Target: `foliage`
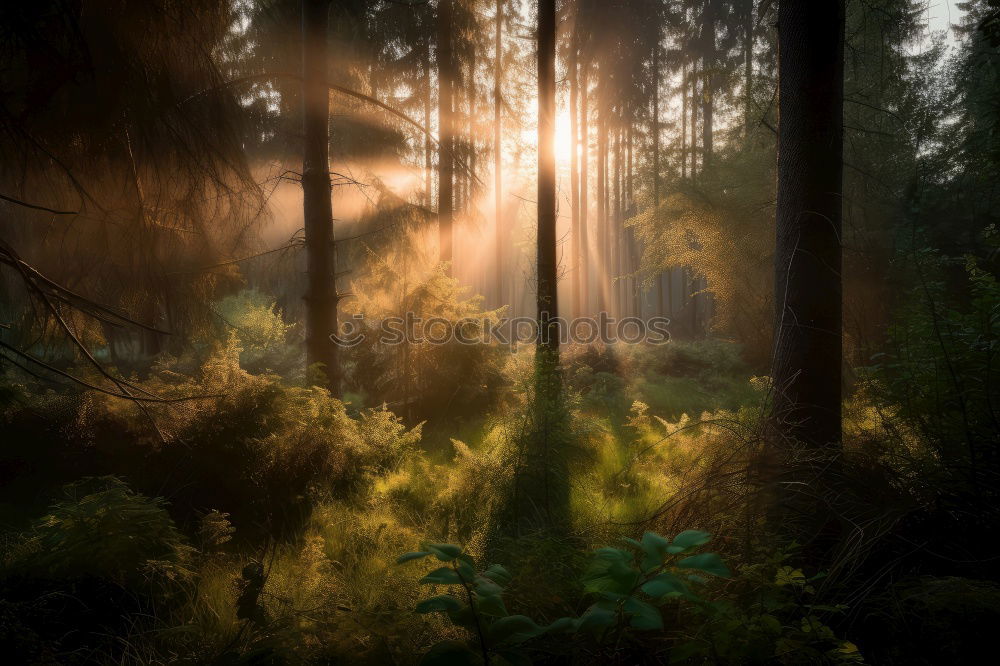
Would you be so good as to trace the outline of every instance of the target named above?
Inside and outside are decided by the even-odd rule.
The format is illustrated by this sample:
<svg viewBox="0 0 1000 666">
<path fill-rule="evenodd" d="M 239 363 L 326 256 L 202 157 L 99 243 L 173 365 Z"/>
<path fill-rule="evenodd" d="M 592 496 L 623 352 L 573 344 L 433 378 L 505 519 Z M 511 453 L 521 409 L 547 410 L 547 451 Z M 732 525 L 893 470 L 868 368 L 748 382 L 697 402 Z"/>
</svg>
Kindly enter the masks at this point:
<svg viewBox="0 0 1000 666">
<path fill-rule="evenodd" d="M 839 637 L 830 624 L 847 611 L 846 606 L 823 604 L 816 586 L 827 576 L 822 573 L 808 577 L 802 570 L 787 564 L 789 551 L 780 551 L 769 556 L 762 554 L 761 561 L 742 565 L 738 570 L 737 585 L 731 590 L 732 598 L 713 601 L 697 607 L 697 612 L 706 622 L 703 632 L 687 639 L 673 654 L 674 661 L 695 663 L 708 658 L 719 664 L 766 663 L 795 664 L 861 664 L 865 662 L 857 646 Z"/>
<path fill-rule="evenodd" d="M 181 581 L 190 576 L 189 564 L 194 552 L 169 515 L 161 498 L 149 498 L 135 492 L 122 480 L 113 476 L 83 479 L 63 487 L 64 498 L 51 506 L 49 512 L 35 523 L 11 565 L 15 569 L 57 578 L 89 576 L 104 578 L 121 583 L 136 582 L 148 575 Z"/>
<path fill-rule="evenodd" d="M 422 584 L 453 586 L 457 592 L 428 598 L 416 604 L 416 613 L 444 613 L 454 625 L 463 629 L 471 636 L 466 642 L 446 641 L 435 644 L 420 662 L 426 664 L 468 664 L 489 663 L 494 654 L 506 663 L 526 663 L 529 653 L 522 644 L 546 634 L 576 633 L 593 636 L 598 642 L 617 646 L 626 631 L 663 630 L 664 624 L 657 606 L 669 599 L 682 598 L 701 604 L 701 599 L 691 591 L 690 583 L 704 583 L 698 572 L 727 578 L 730 572 L 718 555 L 710 552 L 692 553 L 711 539 L 707 533 L 691 530 L 680 533 L 672 541 L 652 532 L 645 533 L 640 541 L 625 539 L 634 550 L 606 547 L 595 551 L 591 564 L 582 578 L 584 589 L 598 599 L 578 617 L 563 617 L 543 627 L 527 616 L 509 614 L 501 596 L 512 578 L 504 567 L 494 564 L 477 573 L 474 559 L 456 545 L 425 543 L 421 551 L 407 553 L 397 558 L 399 564 L 432 556 L 446 564 L 420 578 Z"/>
<path fill-rule="evenodd" d="M 471 411 L 481 411 L 493 404 L 500 390 L 502 360 L 510 352 L 496 343 L 482 342 L 467 345 L 451 337 L 443 344 L 428 342 L 406 343 L 402 336 L 409 335 L 411 340 L 434 340 L 446 335 L 448 331 L 461 329 L 468 340 L 482 340 L 484 324 L 500 317 L 500 311 L 482 310 L 482 297 L 473 296 L 439 266 L 425 273 L 406 272 L 406 264 L 394 265 L 385 257 L 370 255 L 373 278 L 355 285 L 360 295 L 357 301 L 357 313 L 363 317 L 364 340 L 350 349 L 351 364 L 358 370 L 352 374 L 355 388 L 366 395 L 369 402 L 390 404 L 420 420 L 434 414 L 458 419 Z M 406 318 L 412 313 L 414 324 L 394 324 L 391 333 L 400 339 L 387 344 L 380 341 L 382 324 L 391 317 Z"/>
<path fill-rule="evenodd" d="M 871 373 L 884 391 L 881 408 L 892 410 L 904 424 L 918 433 L 921 439 L 933 452 L 937 463 L 921 468 L 924 475 L 940 474 L 938 494 L 959 502 L 974 501 L 978 509 L 974 512 L 985 527 L 995 521 L 996 473 L 1000 465 L 995 445 L 1000 433 L 995 407 L 1000 391 L 992 370 L 997 361 L 998 346 L 997 333 L 1000 326 L 1000 287 L 994 274 L 982 268 L 974 257 L 965 258 L 962 282 L 947 279 L 950 271 L 960 264 L 928 249 L 914 251 L 912 268 L 916 273 L 915 284 L 890 331 L 890 343 L 887 352 L 876 357 Z M 960 300 L 953 296 L 956 286 L 968 295 Z"/>
<path fill-rule="evenodd" d="M 252 373 L 275 372 L 284 376 L 292 375 L 302 361 L 294 346 L 286 344 L 289 334 L 296 326 L 285 322 L 273 299 L 257 290 L 249 289 L 227 297 L 215 304 L 212 309 L 217 316 L 222 330 L 216 332 L 216 339 L 227 339 L 231 330 L 235 333 L 240 349 L 239 366 Z"/>
</svg>

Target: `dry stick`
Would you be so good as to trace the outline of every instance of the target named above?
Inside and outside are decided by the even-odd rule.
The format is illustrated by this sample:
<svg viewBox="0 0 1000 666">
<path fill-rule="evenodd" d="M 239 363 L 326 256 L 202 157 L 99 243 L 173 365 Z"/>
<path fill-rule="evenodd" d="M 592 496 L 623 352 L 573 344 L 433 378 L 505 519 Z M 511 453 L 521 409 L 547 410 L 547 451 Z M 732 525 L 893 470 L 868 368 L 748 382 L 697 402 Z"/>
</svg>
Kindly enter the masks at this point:
<svg viewBox="0 0 1000 666">
<path fill-rule="evenodd" d="M 53 296 L 90 316 L 117 326 L 125 324 L 136 326 L 147 330 L 169 336 L 169 332 L 161 330 L 133 319 L 116 311 L 109 306 L 103 305 L 65 287 L 47 277 L 18 257 L 9 246 L 4 243 L 0 245 L 0 262 L 19 269 L 54 290 Z M 111 322 L 86 309 L 92 308 L 121 321 L 119 322 Z"/>
<path fill-rule="evenodd" d="M 58 210 L 35 204 L 28 203 L 18 199 L 1 194 L 0 195 L 0 199 L 28 208 L 48 212 L 57 215 L 75 215 L 79 214 L 79 211 L 66 211 Z"/>
<path fill-rule="evenodd" d="M 148 400 L 134 395 L 130 392 L 129 388 L 156 399 L 153 393 L 126 380 L 118 378 L 109 373 L 85 346 L 65 320 L 59 310 L 52 302 L 44 290 L 35 283 L 23 269 L 18 262 L 15 267 L 21 273 L 22 279 L 27 286 L 36 292 L 38 296 L 52 315 L 59 326 L 89 362 L 99 373 L 118 387 L 122 396 L 106 390 L 102 392 L 132 400 L 149 421 L 161 442 L 166 444 L 166 439 L 144 402 Z M 16 253 L 4 242 L 0 247 L 9 255 L 16 257 Z M 3 342 L 3 346 L 24 354 Z"/>
</svg>

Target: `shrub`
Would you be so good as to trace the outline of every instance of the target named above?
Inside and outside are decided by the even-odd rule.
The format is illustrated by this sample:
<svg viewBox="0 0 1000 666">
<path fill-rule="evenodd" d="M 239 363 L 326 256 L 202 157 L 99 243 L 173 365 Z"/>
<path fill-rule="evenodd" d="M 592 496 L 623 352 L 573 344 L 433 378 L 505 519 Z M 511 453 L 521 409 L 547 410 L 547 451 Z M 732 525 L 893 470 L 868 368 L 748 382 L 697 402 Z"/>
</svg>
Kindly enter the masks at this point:
<svg viewBox="0 0 1000 666">
<path fill-rule="evenodd" d="M 124 584 L 152 574 L 164 575 L 172 579 L 187 578 L 191 573 L 187 566 L 194 551 L 187 543 L 169 515 L 161 498 L 149 498 L 130 489 L 125 482 L 113 475 L 95 478 L 86 478 L 63 487 L 63 499 L 51 505 L 49 512 L 35 523 L 14 566 L 44 577 L 61 578 L 98 577 Z"/>
</svg>

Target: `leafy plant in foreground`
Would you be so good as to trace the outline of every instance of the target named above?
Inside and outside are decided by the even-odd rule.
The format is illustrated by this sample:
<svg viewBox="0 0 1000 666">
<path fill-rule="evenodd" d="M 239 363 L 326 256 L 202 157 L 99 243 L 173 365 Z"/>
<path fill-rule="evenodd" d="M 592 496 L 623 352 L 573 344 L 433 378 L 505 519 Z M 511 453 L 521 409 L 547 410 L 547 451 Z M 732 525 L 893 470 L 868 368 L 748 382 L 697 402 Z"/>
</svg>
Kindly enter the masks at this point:
<svg viewBox="0 0 1000 666">
<path fill-rule="evenodd" d="M 445 641 L 435 644 L 422 660 L 421 664 L 488 664 L 495 656 L 503 663 L 531 663 L 524 643 L 543 634 L 584 633 L 593 635 L 598 642 L 613 641 L 617 643 L 626 631 L 663 630 L 664 624 L 657 605 L 677 597 L 701 603 L 689 584 L 704 582 L 703 573 L 729 578 L 729 570 L 717 554 L 693 552 L 712 538 L 708 533 L 691 530 L 678 534 L 672 541 L 653 532 L 646 532 L 640 540 L 624 539 L 631 548 L 602 548 L 597 550 L 582 580 L 585 591 L 596 596 L 597 600 L 579 617 L 563 617 L 544 627 L 525 615 L 509 615 L 501 596 L 511 577 L 504 567 L 494 564 L 477 574 L 473 558 L 458 546 L 450 544 L 424 544 L 424 550 L 402 555 L 396 562 L 402 563 L 431 556 L 446 564 L 420 578 L 420 583 L 453 586 L 455 593 L 435 596 L 419 602 L 414 610 L 419 613 L 444 613 L 454 625 L 468 631 L 472 638 L 466 642 Z"/>
<path fill-rule="evenodd" d="M 425 584 L 456 586 L 456 594 L 447 594 L 431 597 L 418 603 L 415 609 L 417 613 L 444 613 L 454 625 L 466 630 L 474 637 L 470 642 L 444 641 L 435 644 L 422 660 L 421 664 L 472 664 L 489 663 L 494 654 L 506 662 L 523 663 L 527 657 L 516 648 L 519 644 L 544 632 L 546 630 L 524 615 L 509 615 L 502 599 L 502 592 L 512 578 L 503 566 L 494 564 L 477 574 L 473 558 L 456 545 L 428 543 L 423 546 L 425 550 L 403 554 L 396 562 L 401 563 L 430 556 L 447 563 L 425 575 L 419 582 Z"/>
</svg>

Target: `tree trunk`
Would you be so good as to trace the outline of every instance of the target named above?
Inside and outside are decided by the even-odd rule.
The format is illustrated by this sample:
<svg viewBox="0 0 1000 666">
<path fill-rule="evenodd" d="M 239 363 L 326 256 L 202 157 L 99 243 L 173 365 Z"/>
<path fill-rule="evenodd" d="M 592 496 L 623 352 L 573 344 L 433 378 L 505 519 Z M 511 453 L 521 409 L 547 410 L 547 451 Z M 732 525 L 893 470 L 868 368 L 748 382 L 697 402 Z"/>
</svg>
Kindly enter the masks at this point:
<svg viewBox="0 0 1000 666">
<path fill-rule="evenodd" d="M 329 163 L 329 92 L 327 78 L 327 56 L 328 0 L 302 0 L 303 59 L 303 167 L 302 172 L 303 206 L 307 267 L 306 316 L 306 366 L 319 365 L 326 377 L 326 385 L 334 395 L 338 395 L 340 379 L 337 345 L 331 337 L 337 332 L 337 314 L 338 298 L 335 279 L 336 272 Z"/>
<path fill-rule="evenodd" d="M 713 0 L 705 0 L 703 15 L 702 35 L 703 55 L 703 71 L 702 94 L 703 116 L 703 135 L 702 144 L 703 150 L 702 171 L 709 167 L 713 156 L 713 127 L 714 105 L 713 76 L 715 66 L 716 50 L 716 38 L 715 9 Z"/>
<path fill-rule="evenodd" d="M 691 159 L 690 166 L 690 177 L 691 181 L 695 181 L 698 170 L 698 143 L 697 139 L 698 129 L 698 98 L 699 90 L 698 86 L 699 76 L 697 61 L 693 59 L 690 77 L 691 91 L 691 118 L 690 155 Z"/>
<path fill-rule="evenodd" d="M 572 273 L 572 316 L 579 316 L 581 312 L 582 289 L 580 276 L 582 263 L 581 256 L 582 252 L 580 222 L 579 195 L 578 122 L 578 113 L 579 91 L 576 32 L 574 30 L 570 46 L 568 75 L 570 86 L 569 104 L 570 126 L 570 194 L 571 221 Z"/>
<path fill-rule="evenodd" d="M 600 81 L 598 90 L 597 137 L 597 152 L 595 156 L 597 161 L 597 184 L 596 188 L 597 202 L 597 256 L 599 261 L 598 274 L 597 307 L 599 312 L 607 311 L 608 304 L 608 277 L 610 270 L 608 258 L 607 225 L 607 153 L 608 135 L 607 130 L 606 93 L 604 81 Z"/>
<path fill-rule="evenodd" d="M 612 208 L 610 221 L 611 233 L 611 278 L 614 289 L 614 315 L 620 318 L 622 310 L 622 281 L 617 278 L 621 275 L 621 222 L 622 200 L 622 143 L 621 120 L 621 108 L 620 105 L 615 118 L 614 145 L 612 152 L 614 156 L 614 170 L 611 175 L 612 181 L 614 207 Z"/>
<path fill-rule="evenodd" d="M 428 37 L 423 43 L 422 65 L 425 82 L 423 108 L 424 126 L 429 128 L 431 124 L 432 91 L 430 51 L 430 38 Z M 424 138 L 425 168 L 424 174 L 425 182 L 425 205 L 429 211 L 433 206 L 433 143 L 429 134 L 425 134 Z"/>
<path fill-rule="evenodd" d="M 474 197 L 474 181 L 477 165 L 477 150 L 475 121 L 477 117 L 476 72 L 477 66 L 475 48 L 474 46 L 469 56 L 470 60 L 468 74 L 468 79 L 463 86 L 467 93 L 467 108 L 468 114 L 466 126 L 467 138 L 465 143 L 467 156 L 465 163 L 468 167 L 464 176 L 465 190 L 462 210 L 468 212 L 472 210 Z"/>
<path fill-rule="evenodd" d="M 439 260 L 445 263 L 447 275 L 452 275 L 453 214 L 454 160 L 455 141 L 454 143 L 452 110 L 454 79 L 452 49 L 452 0 L 441 0 L 438 8 L 437 25 L 437 65 L 438 79 L 439 167 L 438 202 Z"/>
<path fill-rule="evenodd" d="M 555 37 L 556 33 L 555 0 L 538 0 L 538 165 L 537 220 L 537 304 L 540 335 L 539 344 L 554 355 L 558 353 L 559 335 L 555 319 L 558 315 L 556 234 L 556 170 L 554 150 L 555 109 L 556 105 L 555 60 Z"/>
<path fill-rule="evenodd" d="M 496 0 L 494 88 L 493 92 L 494 100 L 494 178 L 495 200 L 495 282 L 498 307 L 504 304 L 504 230 L 502 217 L 502 109 L 501 92 L 502 70 L 502 34 L 503 0 Z"/>
<path fill-rule="evenodd" d="M 653 142 L 653 172 L 652 176 L 653 202 L 653 210 L 658 209 L 660 197 L 659 187 L 660 173 L 660 133 L 659 110 L 659 89 L 660 83 L 659 60 L 659 38 L 657 42 L 654 46 L 652 63 L 653 87 L 653 105 L 651 123 L 651 130 Z M 657 305 L 655 309 L 656 314 L 662 316 L 664 307 L 664 284 L 665 276 L 662 271 L 657 277 Z"/>
<path fill-rule="evenodd" d="M 589 61 L 585 61 L 581 71 L 580 92 L 580 110 L 579 125 L 580 129 L 579 198 L 581 246 L 581 259 L 580 278 L 583 307 L 582 315 L 589 313 L 590 303 L 589 275 L 590 257 L 588 234 L 588 173 L 589 151 L 589 122 L 588 113 Z"/>
<path fill-rule="evenodd" d="M 660 84 L 659 61 L 659 44 L 654 45 L 653 60 L 653 106 L 651 122 L 651 131 L 653 142 L 653 166 L 652 183 L 654 208 L 659 206 L 660 194 L 659 190 L 660 170 L 660 133 L 659 110 L 659 88 Z"/>
<path fill-rule="evenodd" d="M 749 136 L 753 127 L 752 112 L 753 54 L 754 39 L 753 30 L 753 14 L 754 4 L 753 0 L 745 0 L 744 30 L 744 124 L 745 138 Z"/>
<path fill-rule="evenodd" d="M 681 178 L 686 180 L 687 176 L 688 151 L 687 146 L 688 99 L 687 94 L 687 68 L 686 63 L 682 63 L 681 93 L 682 108 L 681 123 Z"/>
<path fill-rule="evenodd" d="M 773 419 L 782 437 L 819 448 L 839 447 L 841 440 L 842 292 L 841 271 L 841 238 L 843 127 L 843 59 L 844 1 L 810 3 L 782 1 L 779 6 L 779 110 L 775 285 L 776 321 L 772 374 L 775 390 Z"/>
</svg>

